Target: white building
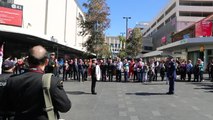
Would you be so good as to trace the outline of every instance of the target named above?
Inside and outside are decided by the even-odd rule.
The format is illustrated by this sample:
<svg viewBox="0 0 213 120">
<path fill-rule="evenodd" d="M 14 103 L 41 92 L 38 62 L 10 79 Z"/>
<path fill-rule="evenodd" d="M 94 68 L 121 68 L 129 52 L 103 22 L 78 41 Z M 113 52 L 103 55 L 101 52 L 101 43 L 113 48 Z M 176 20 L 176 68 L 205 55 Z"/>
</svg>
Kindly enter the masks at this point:
<svg viewBox="0 0 213 120">
<path fill-rule="evenodd" d="M 118 53 L 119 53 L 122 48 L 122 44 L 121 41 L 120 41 L 118 36 L 107 36 L 105 39 L 105 43 L 107 43 L 110 47 L 110 51 L 112 52 L 113 56 L 111 57 L 116 57 Z"/>
<path fill-rule="evenodd" d="M 83 12 L 78 4 L 76 0 L 0 0 L 0 11 L 0 15 L 5 17 L 0 17 L 0 41 L 12 43 L 20 43 L 29 44 L 35 42 L 36 45 L 40 43 L 45 46 L 50 48 L 56 46 L 60 49 L 64 51 L 72 53 L 72 51 L 76 53 L 85 51 L 85 48 L 81 45 L 86 41 L 87 37 L 80 36 L 78 31 L 82 31 L 78 24 L 78 20 L 79 16 L 84 16 Z M 19 25 L 8 22 L 7 19 L 10 19 L 10 21 L 13 21 L 11 14 L 15 15 L 20 21 Z M 19 9 L 14 7 L 21 7 Z M 17 37 L 11 37 L 15 35 Z"/>
</svg>

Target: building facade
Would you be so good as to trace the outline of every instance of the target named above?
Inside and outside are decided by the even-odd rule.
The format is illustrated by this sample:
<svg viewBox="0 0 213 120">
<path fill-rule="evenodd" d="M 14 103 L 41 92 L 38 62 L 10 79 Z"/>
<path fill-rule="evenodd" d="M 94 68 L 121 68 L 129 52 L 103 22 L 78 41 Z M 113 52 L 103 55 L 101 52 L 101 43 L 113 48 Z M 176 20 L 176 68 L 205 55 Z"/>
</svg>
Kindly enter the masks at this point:
<svg viewBox="0 0 213 120">
<path fill-rule="evenodd" d="M 13 48 L 14 44 L 18 44 L 18 50 L 20 49 L 26 50 L 23 48 L 33 45 L 39 44 L 43 45 L 52 51 L 56 51 L 56 49 L 63 54 L 67 53 L 68 54 L 72 54 L 84 53 L 85 49 L 82 44 L 87 40 L 87 37 L 82 36 L 78 34 L 81 29 L 78 24 L 78 18 L 81 16 L 85 17 L 81 8 L 78 4 L 76 0 L 29 0 L 25 1 L 21 0 L 0 0 L 0 12 L 0 41 L 5 43 L 6 49 Z"/>
<path fill-rule="evenodd" d="M 213 14 L 213 0 L 171 0 L 165 8 L 161 12 L 150 24 L 148 28 L 144 30 L 143 37 L 151 37 L 153 42 L 153 50 L 157 50 L 143 55 L 142 56 L 154 57 L 158 56 L 162 56 L 164 52 L 172 54 L 169 54 L 179 59 L 192 60 L 195 65 L 198 58 L 201 58 L 204 62 L 205 67 L 210 60 L 212 55 L 213 42 L 211 41 L 212 37 L 212 25 L 212 19 L 211 15 Z M 196 35 L 198 29 L 202 34 L 206 28 L 208 28 L 209 36 L 203 35 Z M 174 35 L 175 37 L 177 39 L 174 39 Z M 204 29 L 201 27 L 205 27 Z"/>
<path fill-rule="evenodd" d="M 168 4 L 161 12 L 150 24 L 148 28 L 143 32 L 144 37 L 152 37 L 153 43 L 153 49 L 156 50 L 158 46 L 159 47 L 163 45 L 171 43 L 171 35 L 180 31 L 187 27 L 204 18 L 212 14 L 213 14 L 213 0 L 171 0 Z"/>
<path fill-rule="evenodd" d="M 112 53 L 112 58 L 116 57 L 118 53 L 119 53 L 122 48 L 122 42 L 120 41 L 118 36 L 106 36 L 105 43 L 109 45 L 110 46 L 110 50 Z"/>
</svg>

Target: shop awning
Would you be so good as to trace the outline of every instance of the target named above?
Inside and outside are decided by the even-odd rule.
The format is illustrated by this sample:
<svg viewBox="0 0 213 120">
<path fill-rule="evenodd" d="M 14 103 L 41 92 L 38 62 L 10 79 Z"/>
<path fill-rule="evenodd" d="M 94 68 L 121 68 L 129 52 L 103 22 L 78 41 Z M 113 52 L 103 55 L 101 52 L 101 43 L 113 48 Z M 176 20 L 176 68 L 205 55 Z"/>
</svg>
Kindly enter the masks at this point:
<svg viewBox="0 0 213 120">
<path fill-rule="evenodd" d="M 201 37 L 199 38 L 189 38 L 178 41 L 162 46 L 157 48 L 158 51 L 171 51 L 183 49 L 195 46 L 203 45 L 208 44 L 208 45 L 211 44 L 213 45 L 213 37 Z"/>
<path fill-rule="evenodd" d="M 143 58 L 154 57 L 167 56 L 171 54 L 171 52 L 167 51 L 153 51 L 145 54 L 141 54 L 137 56 L 137 58 L 142 57 Z"/>
</svg>

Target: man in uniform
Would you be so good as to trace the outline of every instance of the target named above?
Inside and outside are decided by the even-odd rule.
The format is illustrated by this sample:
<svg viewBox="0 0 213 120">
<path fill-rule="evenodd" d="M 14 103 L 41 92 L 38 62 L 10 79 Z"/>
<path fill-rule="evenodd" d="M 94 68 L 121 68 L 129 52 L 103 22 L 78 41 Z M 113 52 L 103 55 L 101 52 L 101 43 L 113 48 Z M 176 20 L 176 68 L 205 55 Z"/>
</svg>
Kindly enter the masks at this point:
<svg viewBox="0 0 213 120">
<path fill-rule="evenodd" d="M 174 84 L 176 77 L 176 69 L 174 61 L 173 63 L 173 58 L 174 57 L 170 56 L 166 59 L 168 60 L 168 64 L 167 68 L 168 68 L 167 72 L 167 76 L 169 80 L 169 91 L 165 94 L 174 94 Z"/>
<path fill-rule="evenodd" d="M 48 59 L 47 52 L 44 47 L 40 46 L 36 46 L 32 48 L 30 48 L 28 62 L 30 66 L 29 71 L 29 72 L 16 76 L 10 77 L 5 88 L 5 98 L 7 102 L 4 106 L 9 109 L 7 110 L 14 111 L 15 113 L 15 120 L 48 120 L 47 113 L 48 112 L 43 109 L 45 108 L 45 104 L 42 85 L 42 75 L 43 77 L 45 67 L 48 63 Z M 63 88 L 63 84 L 62 80 L 58 80 L 60 79 L 52 75 L 51 80 L 51 84 L 50 91 L 52 102 L 54 109 L 55 113 L 59 115 L 58 112 L 68 112 L 71 107 L 71 103 Z"/>
<path fill-rule="evenodd" d="M 96 74 L 96 67 L 97 61 L 98 60 L 94 59 L 92 61 L 92 71 L 91 76 L 92 78 L 91 91 L 92 94 L 94 95 L 98 94 L 95 92 L 96 82 L 97 81 Z"/>
</svg>

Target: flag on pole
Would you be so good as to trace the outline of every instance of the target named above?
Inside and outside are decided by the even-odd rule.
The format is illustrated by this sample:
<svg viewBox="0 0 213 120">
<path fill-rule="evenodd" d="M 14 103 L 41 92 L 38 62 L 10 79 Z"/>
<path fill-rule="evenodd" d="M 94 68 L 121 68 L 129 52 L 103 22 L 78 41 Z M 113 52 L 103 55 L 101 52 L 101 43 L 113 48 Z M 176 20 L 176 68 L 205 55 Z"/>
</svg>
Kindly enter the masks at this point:
<svg viewBox="0 0 213 120">
<path fill-rule="evenodd" d="M 2 74 L 2 68 L 3 58 L 3 54 L 4 44 L 3 42 L 0 46 L 0 74 Z"/>
</svg>

